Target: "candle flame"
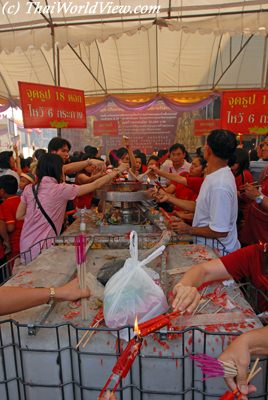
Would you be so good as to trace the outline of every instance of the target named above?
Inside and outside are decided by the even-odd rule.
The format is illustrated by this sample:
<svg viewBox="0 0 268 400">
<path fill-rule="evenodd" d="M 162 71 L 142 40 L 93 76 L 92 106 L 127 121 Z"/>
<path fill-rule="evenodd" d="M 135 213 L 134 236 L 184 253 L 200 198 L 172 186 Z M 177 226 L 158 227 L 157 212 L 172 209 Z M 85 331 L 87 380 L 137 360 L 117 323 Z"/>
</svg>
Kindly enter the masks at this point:
<svg viewBox="0 0 268 400">
<path fill-rule="evenodd" d="M 138 324 L 138 320 L 137 316 L 136 316 L 134 324 L 134 332 L 138 337 L 140 333 L 140 332 Z"/>
<path fill-rule="evenodd" d="M 147 182 L 149 185 L 151 181 L 149 177 L 147 177 Z"/>
</svg>

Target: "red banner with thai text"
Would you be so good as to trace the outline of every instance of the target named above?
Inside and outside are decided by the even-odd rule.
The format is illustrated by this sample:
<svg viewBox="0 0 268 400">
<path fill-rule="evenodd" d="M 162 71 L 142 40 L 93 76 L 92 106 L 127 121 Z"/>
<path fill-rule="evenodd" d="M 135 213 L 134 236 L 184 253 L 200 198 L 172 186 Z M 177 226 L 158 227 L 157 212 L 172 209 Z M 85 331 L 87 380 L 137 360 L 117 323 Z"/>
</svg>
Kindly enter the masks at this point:
<svg viewBox="0 0 268 400">
<path fill-rule="evenodd" d="M 114 120 L 95 120 L 93 123 L 93 132 L 94 136 L 106 136 L 104 135 L 111 136 L 117 136 L 118 134 L 118 121 Z"/>
<path fill-rule="evenodd" d="M 202 119 L 200 120 L 194 120 L 194 136 L 201 136 L 208 135 L 210 131 L 215 129 L 219 129 L 221 124 L 219 119 L 210 119 L 204 120 L 206 119 Z"/>
<path fill-rule="evenodd" d="M 86 128 L 86 113 L 84 92 L 81 90 L 72 89 L 56 86 L 47 85 L 23 82 L 19 82 L 19 88 L 21 105 L 23 116 L 24 128 Z"/>
<path fill-rule="evenodd" d="M 264 134 L 268 133 L 268 90 L 257 90 L 243 90 L 227 91 L 223 92 L 221 106 L 221 124 L 223 129 L 227 129 L 233 131 L 234 133 L 249 134 Z"/>
</svg>

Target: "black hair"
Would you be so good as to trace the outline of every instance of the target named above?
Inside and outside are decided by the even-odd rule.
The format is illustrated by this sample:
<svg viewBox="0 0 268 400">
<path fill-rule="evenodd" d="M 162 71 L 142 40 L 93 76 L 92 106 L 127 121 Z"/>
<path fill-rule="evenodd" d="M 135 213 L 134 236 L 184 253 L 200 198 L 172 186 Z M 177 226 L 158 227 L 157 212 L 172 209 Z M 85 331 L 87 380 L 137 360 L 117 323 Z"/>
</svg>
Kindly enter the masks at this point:
<svg viewBox="0 0 268 400">
<path fill-rule="evenodd" d="M 135 154 L 137 155 L 134 155 L 136 160 L 138 157 L 141 161 L 141 165 L 138 171 L 139 174 L 143 173 L 142 172 L 142 166 L 143 162 L 142 164 L 142 159 L 140 154 Z"/>
<path fill-rule="evenodd" d="M 109 158 L 110 163 L 113 167 L 117 167 L 118 165 L 118 160 L 117 151 L 118 150 L 114 149 L 110 151 L 108 156 Z"/>
<path fill-rule="evenodd" d="M 57 137 L 55 137 L 51 139 L 48 145 L 48 153 L 50 153 L 53 151 L 57 151 L 62 148 L 63 148 L 66 144 L 70 152 L 71 146 L 71 145 L 69 141 L 63 138 Z"/>
<path fill-rule="evenodd" d="M 210 148 L 215 156 L 223 160 L 229 160 L 232 155 L 235 151 L 236 150 L 237 142 L 235 133 L 232 132 L 227 130 L 221 129 L 215 129 L 217 130 L 212 130 L 209 134 L 207 138 L 207 143 Z"/>
<path fill-rule="evenodd" d="M 231 166 L 235 164 L 236 163 L 238 164 L 238 168 L 236 172 L 235 171 L 235 176 L 238 176 L 242 174 L 244 170 L 248 170 L 249 168 L 249 157 L 248 152 L 244 149 L 240 148 L 236 148 L 235 153 L 231 157 L 229 160 L 229 161 L 228 165 Z"/>
<path fill-rule="evenodd" d="M 147 166 L 151 160 L 153 160 L 157 161 L 158 164 L 159 162 L 159 157 L 157 156 L 151 155 L 153 156 L 150 156 L 147 162 Z"/>
<path fill-rule="evenodd" d="M 207 162 L 203 156 L 204 155 L 197 155 L 192 158 L 198 158 L 201 166 L 202 166 L 202 170 L 204 170 L 207 165 Z"/>
<path fill-rule="evenodd" d="M 55 178 L 58 183 L 60 183 L 62 179 L 62 171 L 63 163 L 62 159 L 59 155 L 55 154 L 48 154 L 50 153 L 43 155 L 43 156 L 38 162 L 37 166 L 36 173 L 38 180 L 38 186 L 40 185 L 42 178 L 46 176 Z"/>
<path fill-rule="evenodd" d="M 183 144 L 179 143 L 177 143 L 173 144 L 170 148 L 169 150 L 170 154 L 171 152 L 176 150 L 179 149 L 185 154 L 184 158 L 187 162 L 191 162 L 191 158 L 188 152 Z"/>
<path fill-rule="evenodd" d="M 184 153 L 186 153 L 186 149 L 184 145 L 180 143 L 176 143 L 174 144 L 170 147 L 169 151 L 171 154 L 171 152 L 176 150 L 179 149 Z"/>
<path fill-rule="evenodd" d="M 97 148 L 93 146 L 88 145 L 84 147 L 84 152 L 87 154 L 88 158 L 92 158 L 96 157 L 98 153 L 98 149 Z"/>
<path fill-rule="evenodd" d="M 7 175 L 4 175 L 0 176 L 0 189 L 4 189 L 5 192 L 9 195 L 14 195 L 17 193 L 18 189 L 18 182 L 16 178 L 14 176 L 6 174 Z"/>
<path fill-rule="evenodd" d="M 251 151 L 250 149 L 249 156 L 250 161 L 257 161 L 259 160 L 258 153 L 256 149 L 252 149 Z"/>
<path fill-rule="evenodd" d="M 164 156 L 169 152 L 168 149 L 161 149 L 157 152 L 159 153 L 157 154 L 160 160 L 163 156 Z"/>
<path fill-rule="evenodd" d="M 0 152 L 0 168 L 7 169 L 11 168 L 10 167 L 10 159 L 13 155 L 13 152 L 11 151 L 2 151 L 4 152 Z"/>
<path fill-rule="evenodd" d="M 26 167 L 30 167 L 30 165 L 32 162 L 32 158 L 30 157 L 26 158 L 28 159 L 21 158 L 21 167 L 22 169 Z"/>
<path fill-rule="evenodd" d="M 203 154 L 202 147 L 198 147 L 197 149 L 196 147 L 196 152 L 197 156 L 203 156 Z"/>
<path fill-rule="evenodd" d="M 38 161 L 45 153 L 46 155 L 46 150 L 44 149 L 40 149 L 42 148 L 35 150 L 34 155 L 34 156 Z"/>
<path fill-rule="evenodd" d="M 128 150 L 126 148 L 122 147 L 118 149 L 116 155 L 117 153 L 117 155 L 121 160 L 127 153 L 128 155 Z"/>
<path fill-rule="evenodd" d="M 141 160 L 143 165 L 146 165 L 147 161 L 146 160 L 146 154 L 142 152 L 138 149 L 137 149 L 133 151 L 133 153 L 135 157 L 139 157 Z"/>
</svg>

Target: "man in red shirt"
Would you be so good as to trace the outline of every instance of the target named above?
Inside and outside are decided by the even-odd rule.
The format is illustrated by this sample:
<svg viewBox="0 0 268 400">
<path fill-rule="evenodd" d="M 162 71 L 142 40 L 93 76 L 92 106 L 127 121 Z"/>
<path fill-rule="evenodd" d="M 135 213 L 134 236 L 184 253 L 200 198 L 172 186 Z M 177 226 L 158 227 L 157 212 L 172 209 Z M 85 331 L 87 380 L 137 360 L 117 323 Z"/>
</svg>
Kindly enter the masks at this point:
<svg viewBox="0 0 268 400">
<path fill-rule="evenodd" d="M 200 296 L 197 289 L 198 287 L 207 282 L 221 280 L 226 280 L 231 278 L 238 280 L 245 278 L 249 279 L 254 286 L 264 292 L 268 293 L 268 243 L 264 244 L 255 244 L 237 250 L 223 257 L 192 266 L 184 275 L 180 281 L 176 284 L 173 290 L 174 296 L 174 300 L 172 306 L 175 310 L 184 311 L 191 313 L 197 306 L 200 300 Z M 267 310 L 268 304 L 262 300 L 261 307 Z"/>
<path fill-rule="evenodd" d="M 20 253 L 20 236 L 23 224 L 23 220 L 16 220 L 16 213 L 18 206 L 20 202 L 20 197 L 16 194 L 18 189 L 18 184 L 17 179 L 10 175 L 5 175 L 0 177 L 0 199 L 4 200 L 1 206 L 2 215 L 3 219 L 6 224 L 10 239 L 11 249 L 11 253 L 9 253 L 8 258 L 11 259 Z"/>
</svg>

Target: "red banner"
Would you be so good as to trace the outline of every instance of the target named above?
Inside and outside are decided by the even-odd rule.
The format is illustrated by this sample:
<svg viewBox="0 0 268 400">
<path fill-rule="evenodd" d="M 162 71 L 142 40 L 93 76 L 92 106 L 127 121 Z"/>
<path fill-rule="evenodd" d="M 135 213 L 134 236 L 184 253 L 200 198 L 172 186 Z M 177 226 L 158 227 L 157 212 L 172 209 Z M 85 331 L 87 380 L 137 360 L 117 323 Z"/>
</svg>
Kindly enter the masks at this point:
<svg viewBox="0 0 268 400">
<path fill-rule="evenodd" d="M 203 119 L 201 120 L 194 120 L 194 136 L 201 136 L 208 135 L 211 130 L 218 129 L 220 128 L 220 120 L 218 119 L 206 119 L 208 120 Z"/>
<path fill-rule="evenodd" d="M 23 116 L 24 128 L 86 128 L 86 114 L 84 92 L 80 90 L 58 87 L 47 85 L 22 82 L 19 82 L 19 88 L 21 105 Z"/>
<path fill-rule="evenodd" d="M 118 136 L 118 121 L 114 120 L 95 120 L 93 123 L 93 132 L 94 136 L 103 136 L 107 135 L 108 136 Z"/>
<path fill-rule="evenodd" d="M 223 92 L 221 107 L 221 118 L 222 128 L 230 130 L 235 133 L 248 134 L 264 134 L 268 133 L 268 90 L 259 90 L 247 90 L 239 91 L 241 90 Z"/>
</svg>

